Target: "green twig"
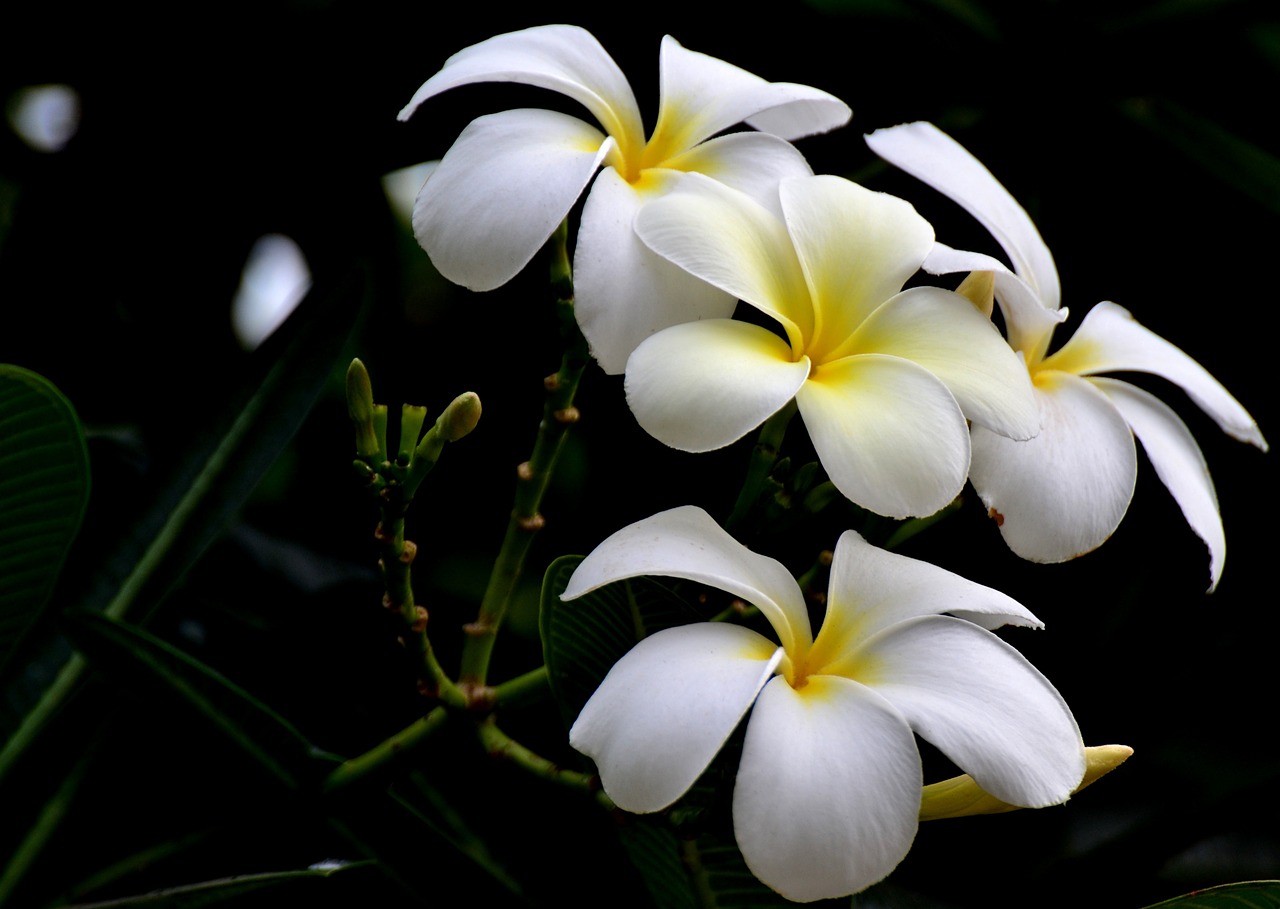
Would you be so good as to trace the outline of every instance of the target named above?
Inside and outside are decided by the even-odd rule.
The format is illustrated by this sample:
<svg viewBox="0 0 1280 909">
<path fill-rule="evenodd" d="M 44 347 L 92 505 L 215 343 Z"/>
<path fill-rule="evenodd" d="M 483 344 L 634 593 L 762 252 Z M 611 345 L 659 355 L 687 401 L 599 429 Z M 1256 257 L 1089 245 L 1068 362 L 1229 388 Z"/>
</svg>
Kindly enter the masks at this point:
<svg viewBox="0 0 1280 909">
<path fill-rule="evenodd" d="M 558 296 L 556 306 L 564 349 L 560 369 L 544 381 L 546 392 L 543 415 L 531 458 L 518 466 L 515 499 L 500 551 L 494 566 L 475 621 L 466 626 L 467 638 L 462 652 L 459 682 L 465 693 L 477 692 L 482 698 L 493 646 L 534 537 L 545 523 L 539 509 L 570 426 L 577 421 L 579 413 L 572 403 L 583 371 L 589 360 L 587 344 L 577 326 L 573 311 L 572 275 L 566 249 L 567 227 L 563 222 L 551 239 L 552 260 L 551 279 Z"/>
<path fill-rule="evenodd" d="M 345 761 L 329 774 L 322 784 L 321 789 L 326 794 L 336 793 L 352 785 L 381 773 L 396 763 L 403 761 L 418 750 L 447 720 L 449 715 L 444 707 L 437 707 L 425 716 L 363 754 Z"/>
<path fill-rule="evenodd" d="M 477 725 L 477 732 L 483 746 L 491 757 L 502 759 L 538 777 L 565 787 L 587 793 L 600 800 L 611 809 L 613 805 L 599 788 L 598 778 L 592 775 L 567 769 L 536 753 L 513 739 L 499 728 L 491 716 Z"/>
</svg>

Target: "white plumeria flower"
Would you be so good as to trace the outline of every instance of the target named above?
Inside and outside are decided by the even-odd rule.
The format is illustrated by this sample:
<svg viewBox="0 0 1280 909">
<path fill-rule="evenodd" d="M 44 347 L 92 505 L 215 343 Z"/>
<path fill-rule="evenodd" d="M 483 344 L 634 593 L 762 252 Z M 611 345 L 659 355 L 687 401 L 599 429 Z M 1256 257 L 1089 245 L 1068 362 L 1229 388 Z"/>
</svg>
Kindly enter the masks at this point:
<svg viewBox="0 0 1280 909">
<path fill-rule="evenodd" d="M 782 645 L 740 625 L 701 623 L 663 630 L 643 639 L 612 668 L 570 729 L 570 743 L 595 761 L 604 790 L 621 808 L 634 812 L 658 812 L 682 796 L 705 770 L 743 717 L 750 711 L 732 802 L 735 836 L 747 865 L 760 880 L 792 900 L 807 901 L 857 892 L 885 877 L 906 856 L 917 829 L 923 786 L 921 761 L 913 733 L 934 744 L 992 796 L 1010 804 L 1034 808 L 1061 803 L 1079 786 L 1085 769 L 1084 747 L 1073 716 L 1055 688 L 1019 653 L 987 630 L 1005 624 L 1042 627 L 1029 610 L 1002 594 L 925 563 L 879 550 L 851 530 L 842 535 L 834 552 L 824 620 L 814 639 L 803 594 L 783 564 L 744 548 L 699 508 L 685 506 L 639 521 L 608 538 L 579 565 L 562 596 L 568 600 L 620 579 L 653 574 L 683 578 L 720 588 L 760 608 Z"/>
<path fill-rule="evenodd" d="M 958 293 L 933 287 L 900 288 L 919 268 L 934 243 L 933 229 L 907 202 L 830 175 L 785 179 L 779 186 L 781 217 L 736 190 L 690 174 L 677 191 L 646 206 L 636 218 L 636 232 L 655 252 L 779 322 L 785 338 L 761 326 L 724 318 L 679 324 L 651 336 L 633 352 L 626 369 L 626 397 L 641 427 L 666 444 L 685 451 L 706 451 L 732 443 L 795 400 L 823 466 L 837 488 L 854 503 L 894 518 L 930 514 L 948 504 L 962 489 L 969 467 L 970 445 L 966 417 L 1019 440 L 1036 435 L 1039 425 L 1026 372 L 990 322 Z"/>
<path fill-rule="evenodd" d="M 874 152 L 953 199 L 987 227 L 1013 263 L 1013 272 L 991 257 L 939 247 L 924 266 L 935 273 L 991 269 L 1012 348 L 1020 352 L 1032 379 L 1044 431 L 1032 441 L 1016 443 L 974 426 L 971 480 L 1011 549 L 1023 558 L 1043 562 L 1061 562 L 1093 550 L 1111 535 L 1126 512 L 1135 486 L 1137 467 L 1135 435 L 1189 523 L 1210 549 L 1210 592 L 1221 579 L 1225 558 L 1225 538 L 1215 490 L 1204 457 L 1186 425 L 1165 403 L 1137 386 L 1097 374 L 1118 371 L 1148 372 L 1175 383 L 1230 436 L 1267 451 L 1268 445 L 1247 410 L 1195 360 L 1133 319 L 1128 311 L 1110 301 L 1094 305 L 1070 340 L 1052 354 L 1047 353 L 1055 326 L 1066 318 L 1052 256 L 1028 215 L 987 169 L 954 140 L 929 123 L 919 122 L 876 131 L 866 138 Z"/>
<path fill-rule="evenodd" d="M 650 333 L 675 323 L 731 313 L 735 302 L 652 255 L 633 235 L 630 222 L 644 201 L 662 195 L 682 172 L 699 171 L 762 199 L 772 198 L 779 178 L 811 171 L 804 159 L 786 140 L 828 131 L 849 121 L 850 108 L 833 96 L 805 85 L 768 82 L 716 58 L 686 50 L 670 36 L 663 38 L 660 57 L 661 101 L 655 131 L 647 140 L 635 96 L 620 69 L 592 35 L 577 26 L 551 25 L 500 35 L 458 52 L 418 90 L 398 116 L 405 121 L 424 101 L 448 89 L 477 82 L 518 82 L 557 91 L 583 104 L 605 130 L 560 113 L 527 108 L 478 118 L 465 129 L 421 189 L 413 215 L 414 233 L 443 276 L 476 291 L 503 286 L 530 261 L 603 165 L 586 202 L 578 232 L 574 268 L 577 319 L 597 361 L 607 373 L 621 373 L 631 350 Z M 759 130 L 710 138 L 742 121 Z"/>
</svg>

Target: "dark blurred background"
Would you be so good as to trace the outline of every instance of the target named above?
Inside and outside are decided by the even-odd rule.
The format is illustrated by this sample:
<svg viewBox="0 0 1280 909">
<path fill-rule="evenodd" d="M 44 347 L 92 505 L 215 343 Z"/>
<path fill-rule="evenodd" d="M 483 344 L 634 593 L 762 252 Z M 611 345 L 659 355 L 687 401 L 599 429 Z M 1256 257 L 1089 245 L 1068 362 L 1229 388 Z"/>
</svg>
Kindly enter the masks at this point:
<svg viewBox="0 0 1280 909">
<path fill-rule="evenodd" d="M 769 79 L 811 84 L 841 96 L 855 111 L 848 128 L 797 143 L 815 168 L 908 197 L 951 246 L 998 251 L 978 225 L 943 197 L 876 162 L 860 135 L 916 118 L 935 121 L 973 151 L 1030 211 L 1057 260 L 1072 328 L 1096 300 L 1111 299 L 1197 359 L 1243 402 L 1272 440 L 1280 433 L 1271 353 L 1280 193 L 1276 110 L 1280 71 L 1280 15 L 1271 1 L 823 0 L 769 4 L 753 15 L 740 5 L 688 4 L 667 14 L 569 2 L 540 9 L 330 0 L 161 7 L 126 4 L 12 4 L 1 15 L 0 100 L 13 112 L 29 86 L 68 85 L 79 99 L 74 131 L 60 151 L 32 148 L 7 122 L 0 127 L 0 357 L 46 375 L 73 401 L 90 436 L 94 496 L 63 589 L 79 591 L 95 555 L 111 545 L 241 381 L 250 356 L 232 331 L 231 306 L 254 242 L 270 233 L 291 237 L 317 277 L 356 271 L 368 281 L 365 309 L 348 351 L 368 364 L 378 400 L 441 406 L 468 388 L 485 402 L 479 430 L 449 450 L 411 515 L 410 534 L 424 550 L 416 583 L 447 666 L 502 536 L 516 464 L 528 457 L 541 408 L 542 380 L 559 362 L 542 257 L 507 287 L 477 296 L 439 278 L 388 201 L 383 175 L 442 155 L 470 118 L 519 104 L 578 112 L 567 98 L 516 86 L 467 86 L 426 103 L 408 125 L 395 121 L 398 110 L 451 53 L 499 32 L 560 20 L 588 27 L 624 69 L 649 119 L 657 109 L 657 49 L 663 33 Z M 1047 632 L 1006 635 L 1065 693 L 1089 744 L 1124 742 L 1137 751 L 1130 763 L 1064 808 L 925 825 L 907 861 L 860 906 L 1138 905 L 1227 881 L 1280 876 L 1275 718 L 1275 459 L 1225 437 L 1179 390 L 1151 377 L 1134 379 L 1174 406 L 1198 438 L 1216 482 L 1231 553 L 1219 591 L 1207 597 L 1208 555 L 1144 459 L 1129 515 L 1105 547 L 1069 565 L 1033 566 L 1009 554 L 972 494 L 961 513 L 903 549 L 1015 596 L 1047 622 Z M 338 368 L 309 418 L 247 504 L 170 597 L 151 627 L 261 696 L 327 750 L 359 754 L 413 719 L 419 704 L 379 601 L 370 506 L 350 481 L 351 443 Z M 193 724 L 126 689 L 108 688 L 115 732 L 44 857 L 32 865 L 14 906 L 113 896 L 231 874 L 360 857 L 309 811 L 274 796 L 254 766 Z M 634 427 L 619 380 L 590 367 L 578 400 L 583 416 L 543 510 L 549 523 L 529 559 L 527 587 L 495 655 L 497 679 L 537 666 L 536 585 L 547 563 L 659 509 L 692 501 L 723 517 L 731 506 L 751 442 L 697 458 L 665 449 Z M 478 801 L 490 811 L 494 854 L 525 888 L 513 905 L 646 905 L 600 813 L 512 774 L 490 775 L 461 741 L 426 756 L 459 809 Z M 474 879 L 445 848 L 404 844 L 406 856 L 379 855 L 396 873 L 333 886 L 315 898 L 346 905 L 451 905 L 437 890 Z M 15 845 L 29 797 L 63 773 L 56 760 L 0 791 L 0 855 Z M 200 842 L 82 897 L 80 882 L 155 842 Z M 557 760 L 574 760 L 551 711 L 511 720 L 510 729 Z M 842 530 L 843 511 L 803 538 L 759 542 L 803 565 Z M 798 422 L 788 442 L 804 451 Z"/>
</svg>

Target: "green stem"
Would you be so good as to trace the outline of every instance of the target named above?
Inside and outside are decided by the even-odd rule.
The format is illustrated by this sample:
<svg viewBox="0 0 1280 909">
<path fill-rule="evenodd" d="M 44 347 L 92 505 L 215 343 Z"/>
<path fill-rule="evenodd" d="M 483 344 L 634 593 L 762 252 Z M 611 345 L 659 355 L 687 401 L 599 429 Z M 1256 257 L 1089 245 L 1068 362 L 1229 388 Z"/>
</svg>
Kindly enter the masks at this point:
<svg viewBox="0 0 1280 909">
<path fill-rule="evenodd" d="M 74 768 L 64 779 L 58 790 L 40 812 L 35 823 L 20 843 L 0 875 L 0 905 L 6 904 L 31 864 L 35 861 L 57 829 L 68 809 L 90 762 L 90 755 L 83 755 Z"/>
<path fill-rule="evenodd" d="M 444 707 L 437 707 L 428 714 L 365 753 L 344 762 L 328 775 L 321 787 L 325 794 L 335 793 L 378 774 L 395 763 L 401 762 L 417 751 L 448 719 L 448 713 Z"/>
<path fill-rule="evenodd" d="M 507 681 L 493 688 L 494 707 L 511 708 L 524 706 L 544 700 L 550 693 L 550 685 L 548 672 L 545 665 Z"/>
<path fill-rule="evenodd" d="M 502 731 L 491 717 L 477 725 L 477 732 L 483 746 L 491 757 L 506 760 L 538 777 L 568 788 L 585 792 L 599 799 L 608 800 L 599 787 L 597 778 L 591 775 L 566 769 L 524 746 Z M 606 801 L 607 806 L 612 807 L 612 801 Z"/>
<path fill-rule="evenodd" d="M 572 276 L 566 249 L 567 227 L 563 222 L 551 239 L 552 256 L 551 279 L 558 296 L 556 307 L 564 350 L 559 371 L 545 380 L 546 395 L 543 415 L 531 458 L 517 467 L 517 484 L 514 504 L 499 552 L 475 621 L 466 627 L 467 635 L 461 657 L 460 686 L 467 692 L 483 691 L 493 647 L 534 537 L 545 523 L 539 509 L 569 429 L 580 415 L 572 403 L 582 374 L 589 360 L 587 345 L 577 326 L 573 311 Z"/>
<path fill-rule="evenodd" d="M 758 498 L 777 460 L 786 429 L 797 409 L 794 399 L 766 420 L 762 427 L 752 454 L 746 478 L 733 510 L 725 525 L 726 529 L 732 533 L 744 522 Z"/>
</svg>

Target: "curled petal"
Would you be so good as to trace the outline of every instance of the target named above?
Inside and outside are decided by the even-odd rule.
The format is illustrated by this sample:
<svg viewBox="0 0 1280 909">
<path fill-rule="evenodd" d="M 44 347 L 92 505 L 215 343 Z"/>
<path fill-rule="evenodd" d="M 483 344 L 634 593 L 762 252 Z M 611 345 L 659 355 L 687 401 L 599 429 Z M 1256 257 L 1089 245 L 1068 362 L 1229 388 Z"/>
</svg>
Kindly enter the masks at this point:
<svg viewBox="0 0 1280 909">
<path fill-rule="evenodd" d="M 868 190 L 847 180 L 829 175 L 787 180 L 779 188 L 788 232 L 793 240 L 814 302 L 815 326 L 806 352 L 820 361 L 840 356 L 833 353 L 868 315 L 897 292 L 918 269 L 934 243 L 933 229 L 904 199 Z"/>
<path fill-rule="evenodd" d="M 919 752 L 904 718 L 874 692 L 844 678 L 816 675 L 799 692 L 777 677 L 764 687 L 750 717 L 733 796 L 733 816 L 736 841 L 749 868 L 762 881 L 791 900 L 808 901 L 851 894 L 872 885 L 890 873 L 907 854 L 916 832 L 922 782 Z"/>
<path fill-rule="evenodd" d="M 804 276 L 793 245 L 784 225 L 766 208 L 743 193 L 697 174 L 689 174 L 682 179 L 677 190 L 645 206 L 635 219 L 635 230 L 650 249 L 684 269 L 780 321 L 792 345 L 799 345 L 812 329 L 812 308 Z"/>
<path fill-rule="evenodd" d="M 872 354 L 845 358 L 818 368 L 795 397 L 821 463 L 837 488 L 855 503 L 883 515 L 898 518 L 931 514 L 952 501 L 962 488 L 969 465 L 969 434 L 958 404 L 942 382 L 922 367 L 895 357 Z"/>
<path fill-rule="evenodd" d="M 1205 543 L 1211 553 L 1209 593 L 1215 589 L 1222 575 L 1226 553 L 1225 536 L 1214 486 L 1205 460 L 1189 429 L 1169 407 L 1152 395 L 1132 385 L 1114 379 L 1092 378 L 1093 382 L 1117 408 L 1141 443 L 1162 482 L 1174 497 L 1191 527 Z"/>
<path fill-rule="evenodd" d="M 612 146 L 612 141 L 579 119 L 548 111 L 523 109 L 478 118 L 466 128 L 425 183 L 413 208 L 414 234 L 442 275 L 473 290 L 490 290 L 507 282 L 527 264 L 573 205 Z"/>
<path fill-rule="evenodd" d="M 633 93 L 621 70 L 593 36 L 579 26 L 549 25 L 498 35 L 462 50 L 447 59 L 442 69 L 421 86 L 397 117 L 406 121 L 420 104 L 441 92 L 463 85 L 484 82 L 517 82 L 557 91 L 582 103 L 620 143 L 643 142 L 643 125 Z"/>
<path fill-rule="evenodd" d="M 1041 303 L 1049 309 L 1057 309 L 1060 299 L 1059 280 L 1051 254 L 1027 213 L 987 169 L 961 145 L 929 122 L 914 122 L 876 131 L 864 138 L 876 154 L 952 199 L 982 223 L 1001 245 L 1013 264 L 1015 272 L 1033 288 Z"/>
<path fill-rule="evenodd" d="M 650 335 L 671 325 L 708 318 L 729 318 L 736 304 L 736 299 L 655 254 L 639 240 L 633 229 L 635 214 L 646 201 L 646 195 L 621 178 L 613 168 L 607 166 L 595 180 L 583 210 L 574 259 L 575 315 L 597 361 L 606 374 L 622 374 L 632 351 Z"/>
<path fill-rule="evenodd" d="M 1040 409 L 1042 431 L 1035 438 L 1018 443 L 974 425 L 972 432 L 973 452 L 969 478 L 998 525 L 1007 544 L 1017 555 L 1036 562 L 1059 562 L 1078 557 L 1104 543 L 1126 513 L 1136 480 L 1136 452 L 1131 431 L 1115 407 L 1089 381 L 1070 374 L 1042 371 L 1036 375 L 1036 396 Z"/>
<path fill-rule="evenodd" d="M 842 125 L 850 119 L 851 112 L 847 105 L 828 93 L 806 86 L 787 83 L 771 83 L 725 61 L 683 48 L 673 37 L 665 36 L 662 43 L 660 61 L 662 95 L 658 120 L 650 144 L 661 159 L 687 149 L 705 139 L 746 119 L 757 129 L 788 139 L 824 132 Z"/>
<path fill-rule="evenodd" d="M 661 810 L 682 796 L 713 759 L 772 674 L 782 652 L 761 635 L 743 627 L 714 623 L 700 623 L 663 630 L 641 641 L 612 668 L 579 715 L 570 732 L 570 744 L 596 762 L 604 790 L 615 803 L 626 810 L 640 813 Z"/>
<path fill-rule="evenodd" d="M 856 679 L 874 689 L 906 716 L 912 728 L 974 778 L 982 789 L 1003 801 L 1027 807 L 1041 807 L 1065 801 L 1081 782 L 1085 769 L 1084 747 L 1076 722 L 1061 695 L 1023 656 L 993 634 L 970 623 L 943 615 L 908 620 L 886 629 L 864 643 L 857 656 Z"/>
<path fill-rule="evenodd" d="M 683 505 L 627 526 L 606 539 L 580 564 L 571 577 L 562 598 L 574 599 L 615 580 L 650 575 L 677 577 L 700 582 L 731 593 L 758 607 L 777 631 L 784 647 L 793 652 L 803 651 L 812 641 L 806 606 L 793 577 L 780 562 L 747 549 L 730 536 L 703 509 Z"/>
<path fill-rule="evenodd" d="M 811 365 L 806 357 L 794 362 L 787 343 L 760 326 L 724 319 L 715 319 L 673 326 L 648 338 L 632 354 L 627 364 L 625 384 L 626 398 L 640 426 L 660 441 L 679 450 L 695 452 L 714 450 L 736 441 L 786 405 L 804 384 Z"/>
<path fill-rule="evenodd" d="M 1043 305 L 1034 288 L 1008 269 L 1004 264 L 984 254 L 953 249 L 941 243 L 936 243 L 921 267 L 929 273 L 936 275 L 978 271 L 991 271 L 995 281 L 995 294 L 1004 315 L 1009 344 L 1013 349 L 1024 353 L 1028 361 L 1038 361 L 1048 348 L 1054 329 L 1066 319 L 1068 312 L 1066 308 L 1051 309 Z"/>
<path fill-rule="evenodd" d="M 996 590 L 968 580 L 929 563 L 892 553 L 870 544 L 854 531 L 846 531 L 839 539 L 832 561 L 826 613 L 807 662 L 818 671 L 847 676 L 854 671 L 858 644 L 879 631 L 911 618 L 949 613 L 989 629 L 1008 624 L 1037 628 L 1044 624 L 1018 602 Z"/>
<path fill-rule="evenodd" d="M 849 340 L 850 349 L 898 356 L 919 364 L 941 379 L 956 399 L 966 417 L 1002 435 L 1023 440 L 1033 437 L 1040 429 L 1038 409 L 1026 367 L 990 322 L 967 300 L 953 292 L 931 287 L 916 287 L 902 292 L 878 308 Z"/>
<path fill-rule="evenodd" d="M 1162 377 L 1178 385 L 1227 433 L 1238 440 L 1250 443 L 1265 451 L 1268 447 L 1254 420 L 1237 400 L 1202 366 L 1183 351 L 1137 322 L 1127 310 L 1113 303 L 1103 301 L 1092 308 L 1068 343 L 1045 362 L 1046 368 L 1061 369 L 1081 375 L 1127 370 L 1151 373 Z"/>
</svg>

